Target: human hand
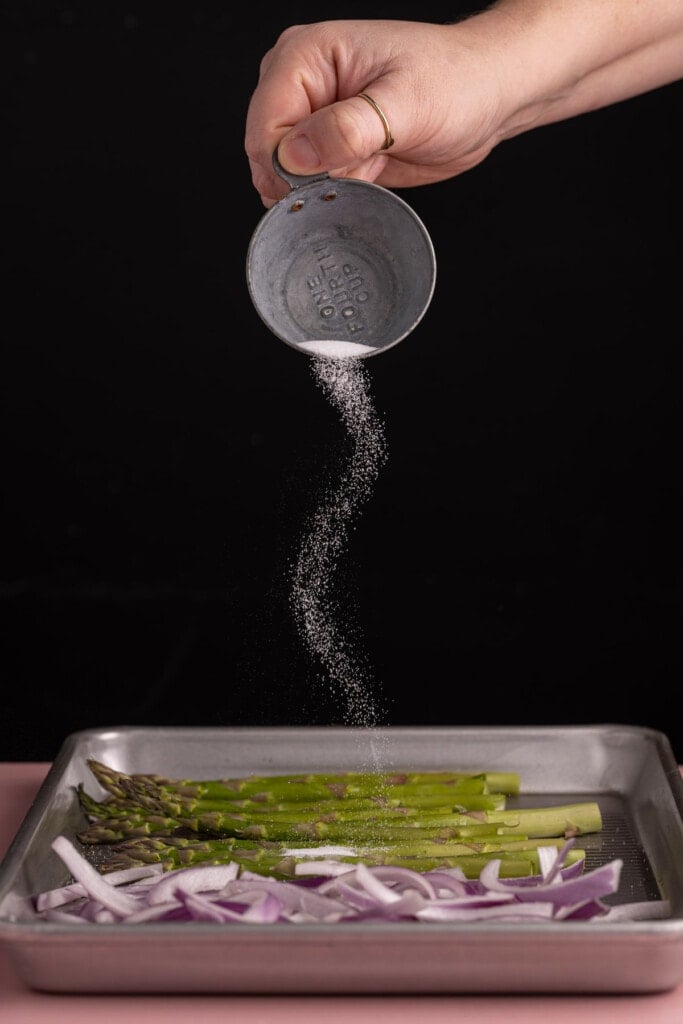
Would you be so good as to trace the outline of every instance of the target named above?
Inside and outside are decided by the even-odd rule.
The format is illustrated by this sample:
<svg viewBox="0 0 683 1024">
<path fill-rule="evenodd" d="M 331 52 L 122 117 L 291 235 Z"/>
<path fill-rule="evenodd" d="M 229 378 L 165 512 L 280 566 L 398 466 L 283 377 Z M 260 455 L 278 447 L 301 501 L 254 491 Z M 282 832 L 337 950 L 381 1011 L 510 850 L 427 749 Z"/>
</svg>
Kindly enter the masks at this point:
<svg viewBox="0 0 683 1024">
<path fill-rule="evenodd" d="M 370 20 L 321 22 L 287 29 L 262 61 L 260 80 L 248 108 L 245 143 L 255 186 L 267 208 L 289 191 L 287 184 L 273 172 L 272 157 L 276 149 L 282 166 L 293 174 L 308 175 L 327 171 L 333 176 L 351 176 L 395 189 L 439 181 L 456 175 L 482 161 L 500 137 L 504 108 L 498 77 L 482 59 L 482 49 L 487 45 L 484 27 L 473 21 L 452 25 Z M 384 151 L 385 129 L 378 114 L 359 94 L 366 91 L 386 114 L 395 143 Z"/>
<path fill-rule="evenodd" d="M 267 208 L 286 195 L 290 187 L 273 171 L 272 158 L 275 150 L 285 171 L 307 176 L 325 171 L 336 177 L 351 176 L 393 189 L 417 186 L 449 179 L 481 163 L 498 143 L 533 128 L 605 106 L 672 81 L 683 75 L 683 3 L 673 0 L 572 0 L 571 4 L 541 0 L 497 0 L 491 7 L 451 25 L 387 20 L 328 21 L 288 28 L 264 57 L 247 112 L 245 142 L 253 183 Z M 383 110 L 395 143 L 383 150 L 386 136 L 381 117 L 359 94 L 367 93 Z"/>
</svg>

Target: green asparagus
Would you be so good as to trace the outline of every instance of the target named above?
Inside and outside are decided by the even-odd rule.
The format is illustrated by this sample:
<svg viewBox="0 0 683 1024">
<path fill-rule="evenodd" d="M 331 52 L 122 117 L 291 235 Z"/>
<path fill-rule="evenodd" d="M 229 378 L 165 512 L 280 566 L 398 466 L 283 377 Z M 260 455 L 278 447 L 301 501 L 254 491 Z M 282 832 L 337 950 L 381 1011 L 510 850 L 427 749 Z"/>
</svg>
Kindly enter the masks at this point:
<svg viewBox="0 0 683 1024">
<path fill-rule="evenodd" d="M 165 870 L 194 863 L 223 863 L 228 859 L 260 873 L 288 877 L 299 860 L 326 846 L 340 847 L 334 859 L 372 864 L 403 864 L 417 870 L 428 870 L 427 866 L 461 866 L 467 877 L 476 877 L 483 864 L 496 857 L 509 877 L 537 872 L 539 845 L 563 846 L 567 837 L 600 831 L 602 823 L 599 805 L 590 801 L 555 806 L 507 809 L 507 797 L 519 795 L 519 776 L 512 772 L 473 772 L 316 773 L 205 781 L 175 780 L 152 774 L 126 774 L 93 759 L 87 763 L 106 795 L 101 801 L 89 795 L 82 783 L 76 791 L 88 823 L 77 836 L 85 846 L 98 844 L 107 851 L 97 864 L 105 873 L 119 867 L 152 862 L 161 864 Z M 584 850 L 572 849 L 570 861 L 584 858 Z"/>
<path fill-rule="evenodd" d="M 161 864 L 165 870 L 202 864 L 217 864 L 233 862 L 256 873 L 286 877 L 294 877 L 296 864 L 312 858 L 299 853 L 289 853 L 283 848 L 254 845 L 253 849 L 227 840 L 210 840 L 202 842 L 177 842 L 140 839 L 121 844 L 103 867 L 104 872 L 153 863 Z M 528 876 L 539 872 L 540 865 L 537 846 L 527 849 L 499 850 L 495 852 L 450 849 L 445 845 L 436 849 L 426 848 L 415 854 L 412 848 L 409 853 L 372 847 L 359 847 L 352 853 L 336 853 L 334 859 L 340 862 L 400 866 L 422 871 L 448 867 L 459 867 L 467 878 L 477 878 L 483 867 L 493 859 L 501 860 L 500 875 L 504 877 Z M 585 850 L 571 849 L 565 863 L 570 864 L 585 858 Z"/>
<path fill-rule="evenodd" d="M 458 802 L 454 794 L 486 792 L 504 795 L 519 795 L 519 776 L 513 772 L 466 773 L 462 772 L 326 773 L 274 776 L 250 776 L 240 779 L 196 781 L 168 779 L 162 776 L 138 773 L 131 775 L 117 771 L 92 758 L 87 763 L 96 779 L 108 793 L 125 800 L 131 798 L 155 800 L 227 800 L 252 799 L 260 803 L 285 801 L 314 802 L 326 799 L 339 800 L 352 798 L 397 799 L 403 801 L 411 792 L 418 796 L 443 796 L 443 803 Z"/>
</svg>

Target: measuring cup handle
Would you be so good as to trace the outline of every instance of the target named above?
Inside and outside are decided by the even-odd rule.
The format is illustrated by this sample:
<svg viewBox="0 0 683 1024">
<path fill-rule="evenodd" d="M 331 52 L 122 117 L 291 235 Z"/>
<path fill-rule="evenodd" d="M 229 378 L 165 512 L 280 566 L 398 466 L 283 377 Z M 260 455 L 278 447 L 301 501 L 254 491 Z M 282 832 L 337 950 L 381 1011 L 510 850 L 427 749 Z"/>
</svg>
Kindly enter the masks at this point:
<svg viewBox="0 0 683 1024">
<path fill-rule="evenodd" d="M 318 174 L 306 175 L 294 175 L 284 169 L 280 163 L 278 157 L 278 149 L 276 148 L 273 155 L 273 166 L 275 171 L 281 178 L 287 182 L 292 190 L 307 184 L 327 179 L 329 176 L 326 171 Z"/>
</svg>

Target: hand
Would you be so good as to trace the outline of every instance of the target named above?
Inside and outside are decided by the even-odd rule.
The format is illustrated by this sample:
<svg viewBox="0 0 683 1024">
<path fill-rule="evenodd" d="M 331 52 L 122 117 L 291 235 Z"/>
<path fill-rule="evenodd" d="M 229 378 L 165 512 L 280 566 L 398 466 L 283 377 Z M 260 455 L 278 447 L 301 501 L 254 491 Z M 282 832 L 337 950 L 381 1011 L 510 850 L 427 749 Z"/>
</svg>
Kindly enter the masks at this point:
<svg viewBox="0 0 683 1024">
<path fill-rule="evenodd" d="M 278 157 L 284 168 L 294 174 L 312 174 L 327 170 L 334 176 L 350 176 L 392 187 L 406 187 L 444 180 L 481 162 L 500 138 L 501 100 L 498 78 L 482 65 L 481 50 L 474 47 L 474 22 L 448 26 L 402 21 L 368 21 L 325 22 L 289 28 L 262 60 L 260 79 L 248 109 L 245 143 L 255 186 L 267 207 L 287 193 L 290 187 L 273 172 L 272 155 L 280 143 Z M 382 151 L 386 133 L 382 121 L 360 92 L 366 92 L 379 104 L 388 120 L 395 141 L 391 149 Z"/>
<path fill-rule="evenodd" d="M 254 185 L 267 208 L 286 195 L 290 187 L 273 171 L 272 158 L 277 147 L 280 164 L 292 174 L 308 175 L 327 171 L 332 176 L 351 176 L 395 189 L 417 186 L 449 179 L 481 163 L 500 141 L 542 125 L 597 109 L 680 78 L 683 73 L 683 3 L 679 0 L 551 0 L 499 0 L 490 8 L 450 25 L 388 20 L 330 21 L 288 28 L 265 55 L 247 113 L 245 143 Z M 358 95 L 367 92 L 387 117 L 395 144 L 384 150 L 385 128 L 373 107 Z"/>
</svg>

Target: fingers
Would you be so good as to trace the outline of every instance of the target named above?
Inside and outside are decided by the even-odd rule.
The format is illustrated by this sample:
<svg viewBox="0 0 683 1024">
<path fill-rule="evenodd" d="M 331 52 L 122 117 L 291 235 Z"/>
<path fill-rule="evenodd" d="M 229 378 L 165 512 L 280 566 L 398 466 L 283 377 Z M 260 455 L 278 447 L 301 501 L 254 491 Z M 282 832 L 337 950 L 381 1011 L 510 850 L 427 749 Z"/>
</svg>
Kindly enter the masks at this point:
<svg viewBox="0 0 683 1024">
<path fill-rule="evenodd" d="M 331 169 L 344 170 L 355 169 L 385 151 L 390 132 L 372 105 L 359 95 L 325 107 L 306 118 L 280 140 L 278 154 L 281 164 L 290 172 L 296 174 L 312 174 Z M 385 166 L 386 157 L 379 160 L 372 159 L 373 165 Z"/>
<path fill-rule="evenodd" d="M 326 22 L 287 29 L 262 61 L 260 78 L 248 109 L 245 145 L 255 186 L 267 208 L 286 195 L 290 187 L 274 171 L 271 158 L 277 149 L 280 165 L 292 175 L 306 176 L 326 172 L 333 177 L 354 177 L 392 188 L 410 187 L 442 180 L 463 172 L 482 159 L 499 140 L 502 112 L 497 77 L 487 72 L 493 58 L 479 59 L 480 40 L 472 20 L 449 25 L 394 21 Z M 486 43 L 486 50 L 499 58 L 499 46 Z"/>
<path fill-rule="evenodd" d="M 277 150 L 279 160 L 285 170 L 296 175 L 310 175 L 327 172 L 334 176 L 352 176 L 373 182 L 383 170 L 387 162 L 388 142 L 393 145 L 392 129 L 383 108 L 381 117 L 374 105 L 359 95 L 333 103 L 301 118 L 293 129 L 283 124 L 269 133 L 270 150 L 251 162 L 252 178 L 255 186 L 267 203 L 284 197 L 289 187 L 273 173 L 272 166 L 272 154 Z M 381 94 L 381 90 L 375 85 L 374 93 Z"/>
<path fill-rule="evenodd" d="M 288 28 L 261 61 L 259 82 L 251 98 L 246 120 L 245 147 L 250 163 L 253 182 L 267 207 L 284 196 L 288 188 L 273 171 L 272 158 L 276 148 L 281 165 L 292 174 L 307 175 L 324 172 L 375 179 L 387 164 L 387 140 L 391 132 L 398 139 L 399 126 L 394 123 L 406 101 L 401 101 L 393 54 L 397 47 L 391 42 L 401 23 L 336 21 Z M 362 97 L 366 92 L 380 109 Z M 400 35 L 409 34 L 405 26 Z M 389 27 L 391 39 L 385 38 Z"/>
</svg>

